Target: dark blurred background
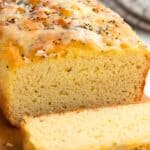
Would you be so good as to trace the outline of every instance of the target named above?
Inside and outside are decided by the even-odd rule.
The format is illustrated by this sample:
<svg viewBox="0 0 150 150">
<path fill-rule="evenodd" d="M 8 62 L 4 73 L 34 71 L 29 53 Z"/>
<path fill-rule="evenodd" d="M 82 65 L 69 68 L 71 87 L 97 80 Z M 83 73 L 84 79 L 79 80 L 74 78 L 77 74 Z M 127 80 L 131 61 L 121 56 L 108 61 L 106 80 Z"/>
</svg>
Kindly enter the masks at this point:
<svg viewBox="0 0 150 150">
<path fill-rule="evenodd" d="M 116 11 L 128 22 L 132 25 L 137 27 L 148 32 L 150 32 L 150 0 L 99 0 L 101 1 Z"/>
</svg>

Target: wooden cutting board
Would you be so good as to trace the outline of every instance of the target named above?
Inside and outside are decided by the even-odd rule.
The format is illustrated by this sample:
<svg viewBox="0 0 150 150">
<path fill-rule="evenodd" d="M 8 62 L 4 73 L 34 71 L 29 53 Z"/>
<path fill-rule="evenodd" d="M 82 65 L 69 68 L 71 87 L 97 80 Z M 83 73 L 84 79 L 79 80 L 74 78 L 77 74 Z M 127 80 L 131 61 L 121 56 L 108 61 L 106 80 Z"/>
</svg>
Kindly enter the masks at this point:
<svg viewBox="0 0 150 150">
<path fill-rule="evenodd" d="M 5 119 L 1 111 L 0 112 L 0 150 L 22 150 L 22 144 L 21 135 L 19 131 L 19 129 L 12 127 Z M 150 100 L 149 98 L 143 97 L 143 100 Z"/>
<path fill-rule="evenodd" d="M 0 150 L 22 150 L 21 145 L 22 147 L 21 140 L 21 135 L 19 131 L 19 129 L 12 127 L 5 119 L 1 111 L 0 112 Z"/>
</svg>

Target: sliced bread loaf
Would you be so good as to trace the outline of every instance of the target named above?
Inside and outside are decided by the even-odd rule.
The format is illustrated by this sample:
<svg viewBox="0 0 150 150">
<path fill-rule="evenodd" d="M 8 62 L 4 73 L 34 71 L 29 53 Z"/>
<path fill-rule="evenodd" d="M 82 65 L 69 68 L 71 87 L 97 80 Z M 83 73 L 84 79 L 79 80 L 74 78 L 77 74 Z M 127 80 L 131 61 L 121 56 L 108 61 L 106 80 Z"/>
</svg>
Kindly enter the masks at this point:
<svg viewBox="0 0 150 150">
<path fill-rule="evenodd" d="M 140 101 L 143 91 L 146 75 L 150 65 L 150 55 L 146 47 L 139 39 L 129 26 L 118 15 L 95 0 L 20 0 L 14 1 L 6 0 L 0 3 L 0 65 L 0 83 L 1 107 L 8 120 L 14 125 L 18 126 L 23 116 L 28 115 L 35 116 L 52 112 L 61 112 L 76 109 L 80 107 L 93 107 L 132 103 Z"/>
<path fill-rule="evenodd" d="M 24 150 L 149 150 L 150 148 L 150 102 L 146 103 L 130 105 L 113 107 L 89 110 L 85 110 L 80 112 L 71 112 L 59 114 L 53 114 L 48 116 L 44 116 L 35 118 L 26 118 L 22 126 L 22 129 L 24 137 Z"/>
</svg>

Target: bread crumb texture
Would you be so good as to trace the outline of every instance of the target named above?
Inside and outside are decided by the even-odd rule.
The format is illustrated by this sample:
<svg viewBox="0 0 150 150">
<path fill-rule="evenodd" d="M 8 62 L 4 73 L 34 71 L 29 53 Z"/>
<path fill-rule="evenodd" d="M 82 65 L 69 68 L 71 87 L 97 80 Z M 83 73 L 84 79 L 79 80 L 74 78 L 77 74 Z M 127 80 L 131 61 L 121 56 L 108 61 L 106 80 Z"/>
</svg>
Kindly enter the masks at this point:
<svg viewBox="0 0 150 150">
<path fill-rule="evenodd" d="M 121 104 L 134 103 L 140 101 L 142 95 L 145 82 L 145 78 L 150 65 L 150 55 L 145 45 L 143 44 L 132 30 L 118 15 L 95 0 L 22 0 L 12 1 L 6 0 L 0 3 L 0 89 L 2 110 L 11 123 L 18 126 L 23 116 L 26 115 L 36 116 L 38 115 L 56 112 L 67 111 L 79 108 L 95 107 Z"/>
<path fill-rule="evenodd" d="M 26 118 L 24 123 L 22 129 L 24 136 L 23 140 L 24 142 L 24 150 L 47 150 L 51 149 L 60 150 L 149 150 L 150 148 L 150 110 L 149 112 L 150 106 L 150 102 L 145 103 L 115 107 L 104 108 L 92 110 L 86 110 L 79 112 L 71 112 L 63 114 L 57 114 L 46 116 L 39 117 L 35 118 Z"/>
</svg>

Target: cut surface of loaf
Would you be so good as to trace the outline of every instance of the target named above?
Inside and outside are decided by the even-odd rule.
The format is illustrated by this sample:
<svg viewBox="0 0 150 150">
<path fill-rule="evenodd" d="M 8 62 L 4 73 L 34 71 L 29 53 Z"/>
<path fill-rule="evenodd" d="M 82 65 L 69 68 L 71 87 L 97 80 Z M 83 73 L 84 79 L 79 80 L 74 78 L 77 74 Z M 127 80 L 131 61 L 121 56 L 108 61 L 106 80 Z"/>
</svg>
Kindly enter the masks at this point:
<svg viewBox="0 0 150 150">
<path fill-rule="evenodd" d="M 23 136 L 24 146 L 24 150 L 50 150 L 48 149 L 55 150 L 136 150 L 134 149 L 143 150 L 149 150 L 150 148 L 150 102 L 146 102 L 148 103 L 134 104 L 120 106 L 104 108 L 84 110 L 79 112 L 71 112 L 59 114 L 52 114 L 47 116 L 43 116 L 34 118 L 26 118 L 24 123 L 22 125 Z"/>
<path fill-rule="evenodd" d="M 35 116 L 52 112 L 59 112 L 71 110 L 82 107 L 94 107 L 132 103 L 140 101 L 142 95 L 145 82 L 145 78 L 150 65 L 150 55 L 146 47 L 139 39 L 129 26 L 118 15 L 95 0 L 33 0 L 27 0 L 9 1 L 6 0 L 0 4 L 0 38 L 0 81 L 1 107 L 8 120 L 14 125 L 18 126 L 23 116 L 28 115 Z"/>
</svg>

